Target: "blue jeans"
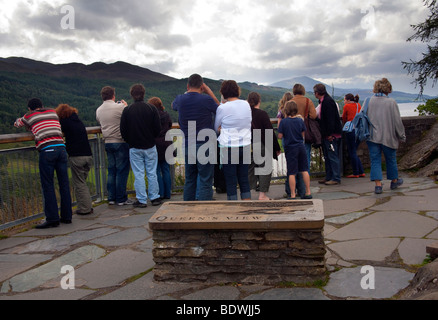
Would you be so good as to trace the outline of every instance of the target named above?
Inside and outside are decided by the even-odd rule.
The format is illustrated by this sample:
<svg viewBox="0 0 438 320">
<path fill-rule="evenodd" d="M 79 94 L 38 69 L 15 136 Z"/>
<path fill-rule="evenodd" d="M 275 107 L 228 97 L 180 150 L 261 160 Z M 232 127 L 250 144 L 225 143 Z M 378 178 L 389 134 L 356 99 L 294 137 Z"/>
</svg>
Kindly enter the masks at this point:
<svg viewBox="0 0 438 320">
<path fill-rule="evenodd" d="M 349 156 L 351 164 L 353 171 L 353 175 L 360 175 L 364 173 L 364 170 L 361 161 L 357 155 L 357 149 L 359 145 L 360 144 L 356 141 L 355 132 L 355 131 L 351 132 L 347 132 L 346 135 L 347 148 L 349 153 Z"/>
<path fill-rule="evenodd" d="M 171 181 L 170 168 L 169 164 L 165 161 L 159 161 L 157 167 L 157 176 L 161 198 L 168 199 L 172 198 L 171 197 Z"/>
<path fill-rule="evenodd" d="M 323 139 L 322 146 L 325 162 L 326 172 L 326 176 L 325 181 L 332 181 L 341 182 L 340 154 L 341 139 L 336 138 L 331 142 L 326 139 Z M 334 146 L 332 151 L 331 146 Z"/>
<path fill-rule="evenodd" d="M 371 163 L 371 170 L 370 177 L 371 181 L 382 181 L 383 177 L 382 168 L 382 152 L 385 158 L 387 174 L 387 180 L 396 180 L 399 176 L 398 171 L 396 154 L 397 150 L 387 147 L 381 144 L 377 144 L 369 141 L 367 141 L 367 145 L 368 145 Z"/>
<path fill-rule="evenodd" d="M 156 147 L 145 150 L 132 148 L 130 151 L 131 166 L 135 179 L 134 187 L 138 201 L 143 204 L 147 204 L 148 196 L 151 201 L 155 200 L 160 198 L 159 190 L 159 186 L 157 176 L 158 157 L 158 153 Z M 148 181 L 148 192 L 146 192 L 146 188 L 145 173 Z"/>
<path fill-rule="evenodd" d="M 246 147 L 240 147 L 238 151 L 239 155 L 238 164 L 231 160 L 233 151 L 232 150 L 237 148 L 221 148 L 221 161 L 223 166 L 223 170 L 227 189 L 227 199 L 231 201 L 238 200 L 237 191 L 237 184 L 239 184 L 240 190 L 240 195 L 242 200 L 247 199 L 251 199 L 251 193 L 249 179 L 249 164 L 245 163 L 245 152 L 248 152 Z M 249 155 L 249 162 L 251 159 Z"/>
<path fill-rule="evenodd" d="M 202 201 L 209 201 L 213 200 L 213 188 L 214 168 L 214 164 L 209 163 L 205 164 L 200 164 L 196 158 L 196 164 L 190 164 L 189 157 L 189 148 L 186 148 L 185 161 L 185 174 L 184 197 L 184 201 L 193 201 L 197 200 Z M 199 149 L 203 144 L 196 144 L 196 155 Z"/>
<path fill-rule="evenodd" d="M 68 172 L 68 156 L 65 147 L 50 147 L 40 152 L 39 165 L 40 176 L 44 199 L 44 207 L 46 219 L 47 222 L 58 222 L 60 220 L 57 201 L 54 184 L 54 172 L 56 171 L 61 199 L 61 219 L 66 220 L 72 220 L 72 201 L 70 191 Z"/>
<path fill-rule="evenodd" d="M 130 169 L 129 150 L 129 145 L 125 143 L 109 143 L 105 145 L 105 149 L 107 154 L 108 164 L 108 177 L 107 181 L 108 201 L 114 201 L 118 203 L 122 203 L 126 202 L 128 198 L 126 189 Z"/>
</svg>

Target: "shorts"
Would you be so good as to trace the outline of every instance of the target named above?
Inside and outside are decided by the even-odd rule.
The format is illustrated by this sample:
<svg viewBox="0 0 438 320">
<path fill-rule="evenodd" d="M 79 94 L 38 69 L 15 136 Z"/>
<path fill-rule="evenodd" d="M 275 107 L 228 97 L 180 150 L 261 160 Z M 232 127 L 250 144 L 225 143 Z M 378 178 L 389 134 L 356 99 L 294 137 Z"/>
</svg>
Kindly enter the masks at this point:
<svg viewBox="0 0 438 320">
<path fill-rule="evenodd" d="M 292 175 L 296 175 L 297 173 L 302 172 L 309 171 L 308 159 L 304 145 L 295 147 L 286 149 L 285 151 L 287 164 L 287 172 L 288 176 Z"/>
</svg>

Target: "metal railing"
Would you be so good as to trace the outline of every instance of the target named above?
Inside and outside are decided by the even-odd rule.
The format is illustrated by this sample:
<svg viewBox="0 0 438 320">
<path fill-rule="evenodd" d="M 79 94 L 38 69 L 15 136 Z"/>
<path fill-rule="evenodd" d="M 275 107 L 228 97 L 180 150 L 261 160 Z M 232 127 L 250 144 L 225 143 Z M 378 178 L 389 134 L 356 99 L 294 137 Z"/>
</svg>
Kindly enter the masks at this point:
<svg viewBox="0 0 438 320">
<path fill-rule="evenodd" d="M 30 133 L 0 135 L 0 172 L 0 230 L 4 230 L 29 221 L 43 217 L 43 199 L 39 174 L 39 157 L 33 142 L 35 137 Z M 96 204 L 106 200 L 107 194 L 106 186 L 107 180 L 107 166 L 105 146 L 100 127 L 87 128 L 94 161 L 94 166 L 89 175 L 87 182 L 94 200 Z M 172 183 L 174 191 L 182 190 L 184 183 L 184 164 L 178 164 L 172 167 Z M 285 179 L 287 168 L 283 153 L 278 161 L 274 161 L 272 181 Z M 313 173 L 323 171 L 323 162 L 319 150 L 315 150 L 313 165 L 311 169 Z M 131 172 L 128 182 L 128 193 L 134 193 L 134 178 Z M 28 142 L 29 146 L 16 148 L 12 147 L 8 148 L 8 144 L 16 145 L 17 143 L 24 144 Z M 173 128 L 178 130 L 179 126 L 176 123 Z M 55 190 L 57 187 L 57 182 L 55 177 Z M 75 202 L 74 193 L 72 192 L 73 201 Z M 277 120 L 271 120 L 275 125 Z"/>
</svg>

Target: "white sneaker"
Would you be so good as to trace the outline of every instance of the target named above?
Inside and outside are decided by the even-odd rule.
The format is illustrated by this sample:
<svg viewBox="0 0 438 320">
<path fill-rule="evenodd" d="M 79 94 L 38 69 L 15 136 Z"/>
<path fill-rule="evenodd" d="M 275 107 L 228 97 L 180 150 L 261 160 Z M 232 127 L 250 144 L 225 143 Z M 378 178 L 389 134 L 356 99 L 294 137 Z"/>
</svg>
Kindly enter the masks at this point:
<svg viewBox="0 0 438 320">
<path fill-rule="evenodd" d="M 134 201 L 130 199 L 126 200 L 128 201 L 122 203 L 118 203 L 118 206 L 131 205 L 135 204 L 134 203 Z"/>
</svg>

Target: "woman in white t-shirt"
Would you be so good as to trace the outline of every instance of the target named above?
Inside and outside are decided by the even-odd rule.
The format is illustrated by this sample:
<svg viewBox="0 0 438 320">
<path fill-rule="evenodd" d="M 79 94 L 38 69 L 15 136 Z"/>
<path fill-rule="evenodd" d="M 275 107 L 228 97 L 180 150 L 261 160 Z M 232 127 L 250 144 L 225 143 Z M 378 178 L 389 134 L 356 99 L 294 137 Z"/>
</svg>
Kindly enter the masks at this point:
<svg viewBox="0 0 438 320">
<path fill-rule="evenodd" d="M 241 200 L 251 200 L 251 194 L 248 174 L 249 166 L 251 163 L 251 143 L 252 133 L 251 129 L 252 115 L 251 108 L 247 101 L 239 99 L 241 91 L 236 82 L 232 80 L 228 80 L 223 82 L 221 89 L 222 101 L 227 101 L 218 107 L 216 114 L 215 129 L 220 134 L 218 139 L 219 143 L 221 164 L 223 167 L 227 189 L 227 196 L 228 200 L 238 200 L 237 191 L 237 185 L 239 183 Z"/>
</svg>

